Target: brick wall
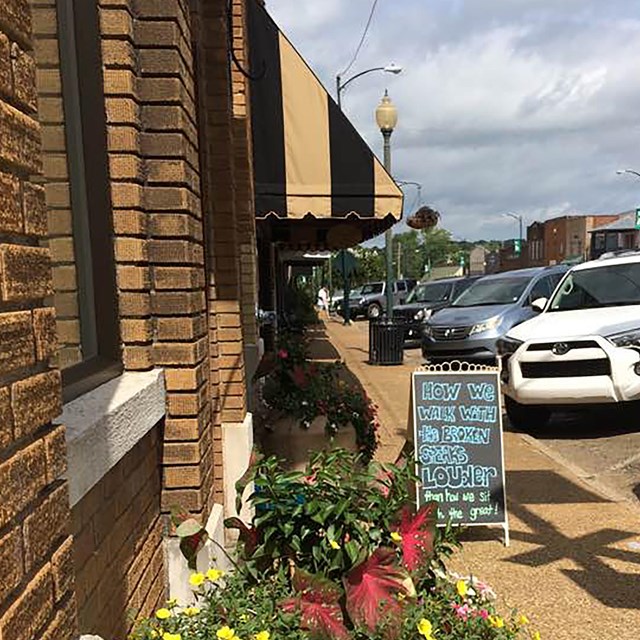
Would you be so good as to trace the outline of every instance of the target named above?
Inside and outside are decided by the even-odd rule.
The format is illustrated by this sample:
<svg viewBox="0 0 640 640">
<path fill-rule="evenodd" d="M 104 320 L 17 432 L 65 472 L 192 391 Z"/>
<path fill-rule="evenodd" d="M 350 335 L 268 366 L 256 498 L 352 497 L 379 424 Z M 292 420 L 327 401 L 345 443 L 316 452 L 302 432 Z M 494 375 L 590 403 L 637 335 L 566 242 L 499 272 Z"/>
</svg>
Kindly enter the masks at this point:
<svg viewBox="0 0 640 640">
<path fill-rule="evenodd" d="M 105 640 L 121 640 L 125 638 L 130 626 L 130 612 L 140 615 L 150 615 L 166 597 L 162 541 L 162 522 L 160 514 L 161 482 L 160 478 L 161 428 L 156 426 L 96 485 L 74 507 L 72 512 L 73 532 L 75 541 L 73 557 L 75 562 L 79 624 L 80 632 L 100 634 Z"/>
<path fill-rule="evenodd" d="M 248 71 L 248 39 L 246 25 L 246 0 L 232 0 L 232 46 L 236 63 L 231 66 L 233 124 L 233 146 L 235 190 L 235 209 L 238 220 L 240 264 L 241 319 L 245 344 L 256 344 L 258 340 L 258 333 L 255 313 L 258 293 L 257 252 L 251 142 L 249 81 L 243 71 Z"/>
<path fill-rule="evenodd" d="M 36 176 L 42 172 L 41 133 L 37 118 L 32 12 L 27 0 L 4 0 L 0 5 L 0 576 L 0 637 L 4 640 L 67 640 L 75 637 L 76 622 L 67 483 L 62 478 L 66 465 L 65 428 L 53 426 L 51 420 L 61 412 L 60 374 L 52 365 L 56 356 L 55 319 L 53 310 L 43 302 L 53 292 L 50 251 L 38 245 L 48 232 L 43 192 Z"/>
<path fill-rule="evenodd" d="M 54 0 L 35 0 L 31 2 L 33 14 L 34 49 L 36 55 L 37 67 L 36 77 L 43 150 L 43 176 L 47 210 L 48 236 L 41 244 L 50 248 L 55 295 L 47 302 L 55 306 L 59 346 L 57 362 L 62 369 L 77 363 L 82 359 L 80 340 L 78 285 L 72 227 L 71 196 L 66 151 L 65 125 L 58 41 L 58 26 Z"/>
</svg>

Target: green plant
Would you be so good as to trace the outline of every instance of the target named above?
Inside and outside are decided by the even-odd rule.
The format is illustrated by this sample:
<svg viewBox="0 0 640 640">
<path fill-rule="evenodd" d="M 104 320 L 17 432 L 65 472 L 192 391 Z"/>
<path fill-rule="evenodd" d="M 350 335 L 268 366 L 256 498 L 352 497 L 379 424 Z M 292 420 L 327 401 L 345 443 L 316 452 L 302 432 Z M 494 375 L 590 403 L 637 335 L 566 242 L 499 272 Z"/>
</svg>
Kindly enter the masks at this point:
<svg viewBox="0 0 640 640">
<path fill-rule="evenodd" d="M 334 436 L 341 428 L 354 428 L 356 435 L 356 441 L 360 451 L 365 459 L 372 459 L 377 447 L 379 425 L 376 406 L 364 391 L 344 381 L 345 373 L 342 363 L 318 363 L 309 361 L 308 346 L 304 337 L 290 333 L 285 333 L 280 336 L 275 359 L 265 380 L 263 398 L 270 409 L 299 420 L 301 427 L 308 428 L 316 417 L 325 416 L 327 435 Z"/>
<path fill-rule="evenodd" d="M 180 609 L 174 601 L 156 612 L 155 617 L 139 622 L 130 639 L 134 640 L 356 640 L 516 640 L 525 636 L 539 640 L 538 632 L 528 633 L 528 619 L 513 612 L 503 617 L 496 610 L 493 592 L 478 579 L 451 574 L 442 569 L 444 558 L 457 543 L 450 529 L 436 530 L 434 524 L 436 504 L 428 504 L 415 512 L 410 503 L 410 487 L 415 480 L 411 463 L 385 466 L 363 462 L 362 457 L 343 449 L 315 454 L 304 472 L 283 472 L 276 460 L 255 458 L 252 468 L 237 484 L 240 494 L 252 479 L 256 489 L 249 499 L 255 508 L 255 516 L 249 525 L 234 517 L 225 523 L 240 530 L 240 541 L 234 562 L 235 571 L 226 577 L 216 569 L 191 575 L 190 582 L 196 593 L 197 606 Z"/>
<path fill-rule="evenodd" d="M 292 562 L 299 568 L 337 579 L 383 544 L 394 544 L 391 536 L 396 520 L 409 499 L 408 489 L 413 478 L 412 465 L 383 465 L 373 462 L 365 463 L 361 455 L 342 449 L 314 453 L 304 471 L 283 471 L 274 457 L 261 460 L 255 465 L 253 476 L 255 491 L 249 500 L 255 511 L 251 530 L 254 534 L 255 548 L 243 558 L 256 576 L 265 571 L 277 570 L 283 561 Z M 236 520 L 227 522 L 232 526 L 239 526 Z M 249 539 L 247 532 L 243 532 L 245 540 Z"/>
</svg>

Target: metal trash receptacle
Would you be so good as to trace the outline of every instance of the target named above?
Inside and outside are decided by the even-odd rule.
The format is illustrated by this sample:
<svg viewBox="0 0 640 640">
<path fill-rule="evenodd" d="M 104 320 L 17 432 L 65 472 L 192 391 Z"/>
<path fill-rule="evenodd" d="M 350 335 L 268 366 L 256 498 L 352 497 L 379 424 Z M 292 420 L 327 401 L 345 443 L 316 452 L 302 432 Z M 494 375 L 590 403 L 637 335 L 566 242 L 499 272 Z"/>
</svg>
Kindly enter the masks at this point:
<svg viewBox="0 0 640 640">
<path fill-rule="evenodd" d="M 369 364 L 376 365 L 398 365 L 403 363 L 405 328 L 404 323 L 393 319 L 381 318 L 382 319 L 370 320 L 369 327 Z"/>
</svg>

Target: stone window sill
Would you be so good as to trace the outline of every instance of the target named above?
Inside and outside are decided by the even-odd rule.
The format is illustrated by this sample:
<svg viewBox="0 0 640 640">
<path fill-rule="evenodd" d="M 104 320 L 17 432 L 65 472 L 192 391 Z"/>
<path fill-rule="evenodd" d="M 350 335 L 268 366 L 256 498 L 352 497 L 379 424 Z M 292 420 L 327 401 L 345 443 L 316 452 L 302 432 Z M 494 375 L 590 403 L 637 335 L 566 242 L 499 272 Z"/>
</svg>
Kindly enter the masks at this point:
<svg viewBox="0 0 640 640">
<path fill-rule="evenodd" d="M 68 457 L 68 478 L 71 506 L 76 504 L 165 416 L 166 398 L 163 372 L 160 368 L 147 372 L 127 372 L 64 405 L 59 422 L 66 426 Z"/>
</svg>

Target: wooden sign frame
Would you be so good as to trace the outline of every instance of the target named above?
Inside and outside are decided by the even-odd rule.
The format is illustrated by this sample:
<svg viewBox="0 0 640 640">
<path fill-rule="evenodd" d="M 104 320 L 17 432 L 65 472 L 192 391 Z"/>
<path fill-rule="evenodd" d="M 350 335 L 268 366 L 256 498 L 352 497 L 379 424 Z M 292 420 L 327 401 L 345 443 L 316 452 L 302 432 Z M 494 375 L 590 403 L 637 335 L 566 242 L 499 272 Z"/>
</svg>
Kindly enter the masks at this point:
<svg viewBox="0 0 640 640">
<path fill-rule="evenodd" d="M 502 491 L 502 496 L 504 507 L 504 520 L 500 522 L 485 523 L 471 522 L 461 522 L 454 525 L 471 526 L 501 527 L 504 532 L 504 545 L 508 547 L 510 543 L 506 494 L 504 455 L 503 420 L 502 421 L 503 407 L 500 376 L 501 372 L 500 360 L 497 366 L 493 366 L 456 361 L 446 363 L 427 365 L 421 367 L 413 371 L 411 377 L 411 385 L 408 428 L 407 435 L 411 435 L 416 476 L 420 478 L 419 471 L 420 464 L 417 445 L 418 439 L 417 428 L 419 422 L 416 415 L 415 380 L 416 374 L 433 373 L 442 376 L 454 375 L 459 377 L 463 373 L 481 374 L 485 373 L 495 377 L 497 396 L 497 406 L 498 414 L 497 418 L 499 435 Z M 416 507 L 420 501 L 421 480 L 416 481 Z M 437 526 L 444 526 L 442 523 Z"/>
</svg>

